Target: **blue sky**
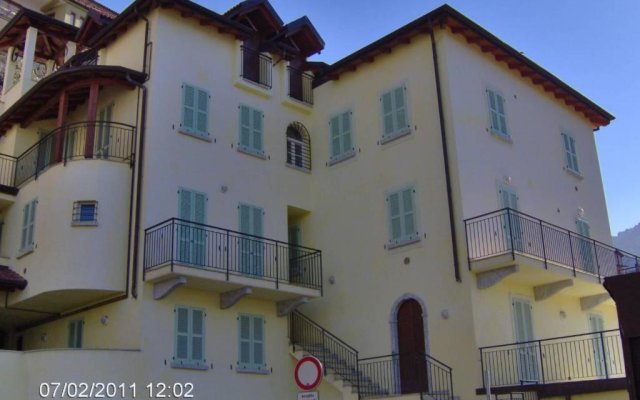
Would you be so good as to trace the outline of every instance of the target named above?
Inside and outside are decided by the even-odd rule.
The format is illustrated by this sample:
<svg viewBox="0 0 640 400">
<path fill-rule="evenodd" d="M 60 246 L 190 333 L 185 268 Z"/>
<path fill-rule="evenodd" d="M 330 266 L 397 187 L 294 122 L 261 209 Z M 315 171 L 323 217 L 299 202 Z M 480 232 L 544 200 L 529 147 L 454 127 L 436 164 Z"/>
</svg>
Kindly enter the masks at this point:
<svg viewBox="0 0 640 400">
<path fill-rule="evenodd" d="M 640 25 L 636 22 L 640 12 L 640 0 L 609 0 L 605 1 L 557 0 L 518 1 L 508 0 L 449 0 L 449 4 L 542 66 L 616 116 L 612 124 L 595 133 L 609 215 L 613 235 L 640 222 L 640 142 L 638 131 L 640 124 L 640 50 Z M 345 56 L 443 4 L 440 0 L 345 0 L 340 2 L 311 0 L 269 0 L 286 23 L 305 14 L 309 17 L 325 40 L 326 48 L 316 59 L 331 63 Z M 198 0 L 199 4 L 222 14 L 240 0 Z M 118 11 L 124 10 L 131 0 L 104 0 L 104 4 Z"/>
</svg>

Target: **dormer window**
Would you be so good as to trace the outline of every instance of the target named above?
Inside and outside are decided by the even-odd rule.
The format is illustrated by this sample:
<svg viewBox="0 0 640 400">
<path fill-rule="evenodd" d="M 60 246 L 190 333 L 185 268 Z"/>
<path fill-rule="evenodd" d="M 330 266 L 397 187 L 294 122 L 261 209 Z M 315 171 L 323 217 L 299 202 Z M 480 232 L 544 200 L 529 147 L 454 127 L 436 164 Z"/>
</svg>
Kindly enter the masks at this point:
<svg viewBox="0 0 640 400">
<path fill-rule="evenodd" d="M 293 66 L 293 64 L 288 66 L 288 79 L 289 88 L 288 95 L 292 98 L 310 105 L 313 105 L 313 90 L 312 92 L 313 75 Z"/>
<path fill-rule="evenodd" d="M 257 50 L 258 46 L 251 46 L 250 42 L 246 42 L 241 46 L 242 58 L 242 67 L 241 76 L 245 79 L 262 86 L 270 89 L 272 86 L 272 61 L 271 57 Z"/>
</svg>

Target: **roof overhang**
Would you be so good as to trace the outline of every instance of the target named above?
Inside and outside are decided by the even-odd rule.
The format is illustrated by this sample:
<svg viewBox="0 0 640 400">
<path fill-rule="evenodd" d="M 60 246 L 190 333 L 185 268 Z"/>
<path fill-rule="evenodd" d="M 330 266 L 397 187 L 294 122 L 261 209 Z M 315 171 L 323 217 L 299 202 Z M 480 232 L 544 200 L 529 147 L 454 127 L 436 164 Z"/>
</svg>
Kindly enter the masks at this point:
<svg viewBox="0 0 640 400">
<path fill-rule="evenodd" d="M 233 35 L 237 38 L 242 39 L 248 37 L 252 34 L 252 30 L 239 22 L 233 21 L 224 16 L 192 2 L 187 0 L 136 0 L 113 20 L 113 21 L 102 29 L 92 38 L 86 44 L 91 47 L 102 48 L 117 39 L 117 37 L 125 32 L 141 18 L 155 8 L 171 9 L 179 12 L 182 17 L 196 19 L 203 26 L 209 26 L 216 30 L 220 33 Z"/>
<path fill-rule="evenodd" d="M 36 45 L 36 58 L 41 59 L 63 59 L 67 42 L 74 40 L 78 32 L 78 28 L 55 19 L 25 8 L 23 8 L 16 15 L 0 32 L 0 50 L 5 50 L 10 47 L 14 47 L 18 49 L 19 53 L 23 53 L 24 45 L 28 27 L 32 27 L 38 29 L 38 35 Z"/>
<path fill-rule="evenodd" d="M 7 130 L 17 123 L 26 128 L 32 121 L 51 119 L 57 117 L 57 107 L 59 95 L 63 90 L 69 92 L 68 109 L 71 113 L 76 107 L 85 102 L 88 97 L 89 87 L 92 83 L 97 83 L 102 86 L 113 85 L 120 85 L 131 89 L 144 82 L 146 75 L 141 72 L 118 66 L 82 66 L 60 70 L 41 80 L 0 116 L 0 136 L 5 134 Z"/>
<path fill-rule="evenodd" d="M 444 5 L 393 32 L 333 64 L 323 71 L 316 81 L 316 87 L 330 80 L 338 79 L 341 74 L 351 71 L 355 71 L 359 65 L 372 62 L 378 55 L 391 53 L 395 46 L 410 43 L 412 38 L 417 35 L 431 32 L 437 29 L 445 29 L 456 35 L 461 35 L 470 45 L 475 46 L 482 52 L 489 54 L 498 62 L 502 63 L 519 74 L 523 78 L 538 86 L 561 102 L 586 118 L 596 128 L 609 124 L 615 117 L 561 80 L 551 73 L 528 58 L 448 5 Z"/>
<path fill-rule="evenodd" d="M 268 36 L 276 34 L 283 28 L 283 21 L 269 2 L 268 0 L 246 0 L 235 6 L 224 14 L 224 16 L 236 21 L 244 24 L 251 28 L 261 35 Z"/>
<path fill-rule="evenodd" d="M 26 279 L 16 272 L 12 270 L 6 266 L 0 266 L 0 291 L 13 291 L 16 289 L 22 290 L 26 287 L 28 283 Z"/>
</svg>

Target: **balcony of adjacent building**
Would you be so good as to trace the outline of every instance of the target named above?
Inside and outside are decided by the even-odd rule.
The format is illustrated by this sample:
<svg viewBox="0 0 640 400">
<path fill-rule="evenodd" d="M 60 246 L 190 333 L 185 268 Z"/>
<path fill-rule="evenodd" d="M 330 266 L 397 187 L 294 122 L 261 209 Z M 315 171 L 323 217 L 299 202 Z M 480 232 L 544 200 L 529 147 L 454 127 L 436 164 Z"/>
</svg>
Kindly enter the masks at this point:
<svg viewBox="0 0 640 400">
<path fill-rule="evenodd" d="M 580 298 L 584 310 L 592 303 L 596 304 L 609 298 L 601 283 L 605 277 L 640 270 L 640 261 L 639 257 L 588 237 L 555 225 L 513 209 L 506 208 L 465 220 L 466 237 L 469 267 L 476 277 L 478 289 L 486 289 L 502 281 L 533 286 L 536 300 L 547 298 L 561 291 L 565 294 Z"/>
<path fill-rule="evenodd" d="M 483 373 L 482 387 L 475 390 L 479 396 L 490 392 L 498 398 L 507 398 L 513 394 L 515 398 L 532 399 L 595 393 L 600 393 L 627 390 L 626 377 L 622 343 L 619 330 L 605 330 L 568 336 L 556 337 L 538 340 L 484 347 L 480 348 L 480 362 Z"/>
<path fill-rule="evenodd" d="M 6 110 L 40 81 L 60 68 L 76 53 L 77 45 L 74 41 L 78 32 L 78 28 L 31 10 L 24 8 L 13 14 L 11 19 L 0 32 L 0 71 L 3 75 L 2 84 L 2 110 Z"/>
<path fill-rule="evenodd" d="M 175 218 L 171 218 L 145 230 L 144 281 L 154 284 L 154 297 L 160 300 L 178 286 L 183 286 L 221 292 L 221 307 L 229 307 L 242 297 L 249 295 L 256 297 L 278 301 L 280 314 L 286 314 L 285 309 L 289 306 L 295 306 L 322 295 L 322 251 L 296 244 Z"/>
</svg>

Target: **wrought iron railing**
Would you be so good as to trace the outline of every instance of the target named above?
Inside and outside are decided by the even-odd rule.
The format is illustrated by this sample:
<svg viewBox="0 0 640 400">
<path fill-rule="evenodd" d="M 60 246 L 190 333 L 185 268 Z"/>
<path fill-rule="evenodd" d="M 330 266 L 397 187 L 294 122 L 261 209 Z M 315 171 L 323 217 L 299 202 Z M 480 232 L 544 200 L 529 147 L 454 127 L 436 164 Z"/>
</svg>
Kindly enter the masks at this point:
<svg viewBox="0 0 640 400">
<path fill-rule="evenodd" d="M 313 75 L 310 74 L 292 67 L 288 67 L 289 81 L 289 97 L 293 98 L 313 106 Z"/>
<path fill-rule="evenodd" d="M 12 187 L 14 186 L 14 181 L 16 165 L 17 158 L 9 155 L 0 154 L 0 185 Z"/>
<path fill-rule="evenodd" d="M 145 272 L 159 267 L 179 265 L 224 273 L 228 281 L 230 275 L 245 276 L 274 282 L 277 289 L 281 283 L 322 290 L 322 268 L 321 251 L 284 242 L 175 218 L 171 218 L 145 230 L 145 244 L 144 267 Z"/>
<path fill-rule="evenodd" d="M 466 235 L 469 263 L 483 259 L 504 254 L 524 254 L 543 261 L 546 267 L 551 263 L 572 269 L 574 276 L 577 271 L 593 274 L 600 278 L 632 272 L 640 272 L 640 261 L 639 257 L 590 238 L 541 220 L 513 209 L 507 208 L 465 220 Z"/>
<path fill-rule="evenodd" d="M 87 50 L 77 54 L 72 57 L 64 64 L 60 67 L 60 71 L 61 70 L 83 66 L 98 65 L 99 55 L 96 50 Z"/>
<path fill-rule="evenodd" d="M 420 393 L 428 395 L 430 399 L 445 400 L 453 400 L 452 368 L 427 355 L 421 354 L 400 355 L 396 354 L 370 358 L 360 358 L 357 350 L 298 311 L 294 311 L 289 318 L 289 337 L 294 351 L 300 349 L 312 354 L 322 362 L 325 375 L 329 369 L 357 390 L 359 398 L 397 395 L 411 393 Z"/>
<path fill-rule="evenodd" d="M 241 66 L 241 76 L 246 79 L 270 89 L 272 86 L 272 67 L 273 63 L 271 57 L 251 48 L 245 46 L 241 46 L 242 59 Z"/>
<path fill-rule="evenodd" d="M 428 395 L 430 399 L 443 400 L 453 400 L 452 368 L 427 355 L 414 353 L 412 354 L 395 354 L 379 357 L 368 358 L 359 360 L 359 369 L 361 374 L 369 383 L 361 383 L 360 391 L 367 397 L 397 395 L 412 393 L 420 393 Z"/>
<path fill-rule="evenodd" d="M 540 384 L 625 377 L 625 371 L 622 345 L 619 330 L 609 330 L 584 334 L 552 338 L 533 341 L 486 347 L 480 348 L 481 366 L 483 371 L 488 371 L 492 387 L 525 385 L 530 384 Z M 485 374 L 483 374 L 483 387 L 487 386 Z"/>
<path fill-rule="evenodd" d="M 98 121 L 94 122 L 82 122 L 70 124 L 56 129 L 49 133 L 17 157 L 14 169 L 14 177 L 12 186 L 18 187 L 31 178 L 36 178 L 52 165 L 80 159 L 88 159 L 92 158 L 105 160 L 128 161 L 132 160 L 135 127 L 120 123 L 105 121 Z M 4 176 L 5 172 L 0 169 L 0 176 Z M 1 163 L 0 168 L 5 167 Z"/>
</svg>

